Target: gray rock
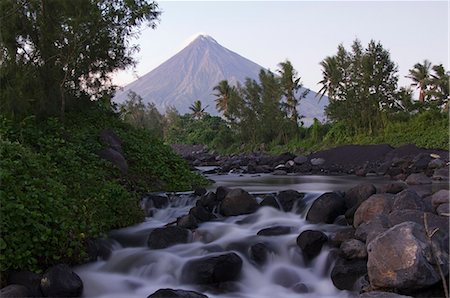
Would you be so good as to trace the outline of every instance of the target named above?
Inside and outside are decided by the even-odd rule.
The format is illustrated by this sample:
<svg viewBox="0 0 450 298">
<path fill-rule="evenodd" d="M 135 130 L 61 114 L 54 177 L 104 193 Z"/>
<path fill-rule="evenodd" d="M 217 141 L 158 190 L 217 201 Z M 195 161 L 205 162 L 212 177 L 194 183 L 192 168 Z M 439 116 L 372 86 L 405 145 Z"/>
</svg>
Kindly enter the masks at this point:
<svg viewBox="0 0 450 298">
<path fill-rule="evenodd" d="M 277 199 L 279 204 L 280 204 L 283 211 L 290 212 L 292 211 L 297 213 L 301 213 L 304 209 L 306 205 L 304 201 L 303 202 L 304 194 L 298 192 L 294 190 L 286 190 L 284 191 L 280 191 L 277 195 Z"/>
<path fill-rule="evenodd" d="M 363 242 L 356 239 L 351 239 L 342 243 L 340 247 L 341 253 L 344 258 L 349 259 L 354 259 L 358 258 L 363 259 L 367 257 L 367 252 L 365 244 Z"/>
<path fill-rule="evenodd" d="M 275 196 L 269 194 L 264 196 L 262 202 L 261 200 L 260 206 L 269 206 L 274 208 L 280 210 L 281 208 L 275 197 Z"/>
<path fill-rule="evenodd" d="M 270 252 L 270 251 L 267 245 L 263 243 L 256 243 L 250 247 L 250 253 L 251 257 L 256 263 L 261 265 L 265 263 Z"/>
<path fill-rule="evenodd" d="M 433 159 L 429 162 L 428 167 L 430 169 L 437 169 L 445 167 L 446 163 L 443 160 L 439 159 Z"/>
<path fill-rule="evenodd" d="M 433 207 L 436 208 L 441 204 L 446 204 L 450 203 L 450 191 L 445 189 L 442 189 L 433 194 L 431 198 L 431 202 Z"/>
<path fill-rule="evenodd" d="M 367 274 L 366 260 L 361 259 L 357 259 L 347 260 L 342 258 L 338 258 L 331 272 L 331 277 L 332 281 L 336 288 L 343 290 L 354 290 L 354 286 L 356 281 L 362 276 Z"/>
<path fill-rule="evenodd" d="M 188 243 L 191 237 L 191 233 L 188 229 L 177 226 L 169 226 L 167 227 L 157 228 L 153 230 L 150 234 L 147 243 L 150 249 L 161 249 L 169 247 L 177 244 Z"/>
<path fill-rule="evenodd" d="M 21 271 L 17 272 L 11 272 L 8 277 L 8 284 L 12 284 L 21 285 L 26 287 L 28 291 L 28 295 L 26 296 L 33 297 L 39 297 L 43 295 L 40 288 L 41 275 L 28 271 Z M 0 297 L 4 297 L 2 296 L 0 295 Z"/>
<path fill-rule="evenodd" d="M 25 286 L 16 284 L 11 284 L 3 288 L 1 288 L 0 293 L 0 297 L 4 298 L 8 298 L 27 297 L 32 297 L 28 295 L 28 290 Z"/>
<path fill-rule="evenodd" d="M 392 203 L 392 199 L 393 195 L 391 194 L 375 194 L 363 202 L 358 208 L 355 213 L 353 222 L 353 226 L 356 228 L 363 223 L 367 223 L 368 222 L 377 216 L 381 214 L 388 214 L 391 210 Z"/>
<path fill-rule="evenodd" d="M 298 156 L 296 157 L 295 157 L 293 161 L 294 161 L 295 164 L 300 165 L 301 165 L 307 162 L 308 160 L 308 158 L 304 156 Z"/>
<path fill-rule="evenodd" d="M 350 189 L 345 192 L 345 196 L 346 204 L 347 208 L 351 208 L 355 206 L 359 206 L 363 201 L 367 199 L 372 195 L 376 193 L 376 189 L 374 185 L 370 183 L 361 183 Z"/>
<path fill-rule="evenodd" d="M 257 233 L 258 236 L 276 236 L 290 234 L 292 230 L 292 228 L 287 226 L 276 226 L 274 227 L 266 228 L 259 231 Z"/>
<path fill-rule="evenodd" d="M 319 166 L 324 164 L 325 163 L 325 159 L 321 158 L 314 158 L 310 160 L 311 165 L 315 166 Z"/>
<path fill-rule="evenodd" d="M 83 289 L 83 283 L 80 277 L 68 266 L 64 264 L 59 264 L 49 268 L 43 275 L 40 282 L 41 292 L 47 297 L 81 297 Z"/>
<path fill-rule="evenodd" d="M 247 192 L 239 188 L 237 188 L 232 190 L 228 193 L 221 203 L 220 208 L 220 213 L 225 216 L 232 216 L 253 213 L 258 209 L 259 205 L 254 197 Z"/>
<path fill-rule="evenodd" d="M 449 179 L 449 168 L 448 166 L 443 168 L 437 169 L 435 170 L 432 177 L 433 180 L 438 180 L 443 181 L 441 180 L 448 181 Z"/>
<path fill-rule="evenodd" d="M 243 261 L 236 253 L 221 254 L 223 255 L 202 257 L 202 258 L 191 260 L 186 263 L 182 269 L 181 278 L 182 282 L 197 284 L 214 284 L 237 280 L 241 272 Z"/>
<path fill-rule="evenodd" d="M 171 289 L 159 289 L 154 293 L 148 296 L 147 298 L 207 298 L 209 297 L 201 293 L 193 291 L 182 290 L 178 289 L 177 290 Z"/>
<path fill-rule="evenodd" d="M 372 291 L 371 292 L 367 292 L 359 295 L 359 298 L 412 298 L 412 296 L 407 296 L 401 295 L 394 293 L 390 292 Z"/>
<path fill-rule="evenodd" d="M 410 189 L 406 189 L 397 194 L 393 197 L 393 201 L 392 210 L 402 210 L 407 209 L 420 210 L 424 210 L 425 208 L 425 204 L 423 200 L 415 191 Z"/>
<path fill-rule="evenodd" d="M 110 162 L 120 170 L 122 174 L 126 174 L 128 171 L 128 165 L 126 160 L 122 154 L 112 148 L 105 148 L 107 149 L 102 149 L 98 154 L 101 158 L 106 160 Z"/>
<path fill-rule="evenodd" d="M 307 260 L 311 260 L 319 254 L 321 250 L 323 245 L 327 242 L 328 238 L 323 232 L 319 231 L 309 230 L 304 231 L 298 236 L 296 241 L 298 246 L 301 248 L 303 254 Z"/>
<path fill-rule="evenodd" d="M 412 174 L 411 174 L 407 177 L 405 182 L 410 185 L 418 185 L 427 184 L 431 184 L 432 180 L 424 174 L 422 173 L 414 173 Z"/>
<path fill-rule="evenodd" d="M 273 170 L 272 175 L 279 176 L 283 176 L 287 175 L 287 171 L 280 169 L 278 169 L 274 171 Z"/>
<path fill-rule="evenodd" d="M 369 243 L 380 234 L 387 230 L 391 227 L 387 215 L 383 214 L 378 216 L 377 216 L 368 222 L 367 223 L 363 223 L 356 229 L 355 234 L 355 238 L 361 240 L 367 244 Z"/>
<path fill-rule="evenodd" d="M 433 285 L 438 282 L 440 278 L 435 267 L 431 247 L 422 226 L 413 222 L 404 222 L 393 227 L 380 235 L 368 244 L 368 261 L 367 265 L 369 278 L 371 286 L 377 288 L 408 289 L 418 289 Z M 438 254 L 441 269 L 444 270 L 444 274 L 448 274 L 448 257 L 441 253 Z M 440 250 L 438 243 L 433 242 L 433 249 Z"/>
<path fill-rule="evenodd" d="M 339 247 L 343 242 L 353 238 L 355 237 L 355 230 L 352 226 L 348 226 L 348 227 L 343 228 L 333 233 L 329 236 L 329 243 L 334 246 Z"/>
<path fill-rule="evenodd" d="M 192 230 L 197 228 L 198 227 L 198 223 L 196 219 L 193 215 L 189 214 L 177 218 L 177 225 L 178 227 Z"/>
<path fill-rule="evenodd" d="M 393 182 L 381 185 L 378 189 L 377 192 L 380 193 L 387 193 L 396 194 L 406 189 L 408 186 L 405 182 L 401 181 L 395 181 Z"/>
<path fill-rule="evenodd" d="M 346 206 L 344 198 L 340 195 L 334 192 L 329 192 L 323 194 L 314 201 L 307 213 L 306 219 L 312 223 L 333 223 L 336 218 L 340 215 L 344 214 L 346 210 Z"/>
<path fill-rule="evenodd" d="M 436 209 L 436 213 L 441 216 L 450 216 L 450 204 L 448 203 L 444 204 L 442 204 L 437 207 Z"/>
</svg>

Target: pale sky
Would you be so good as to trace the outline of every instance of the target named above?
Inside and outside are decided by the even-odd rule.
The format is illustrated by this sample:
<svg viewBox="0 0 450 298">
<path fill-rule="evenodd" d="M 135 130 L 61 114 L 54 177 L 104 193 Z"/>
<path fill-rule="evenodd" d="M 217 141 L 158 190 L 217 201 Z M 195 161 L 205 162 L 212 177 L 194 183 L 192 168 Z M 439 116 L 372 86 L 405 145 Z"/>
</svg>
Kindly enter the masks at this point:
<svg viewBox="0 0 450 298">
<path fill-rule="evenodd" d="M 137 69 L 119 73 L 115 78 L 115 83 L 122 86 L 149 72 L 181 50 L 194 35 L 201 33 L 212 36 L 219 44 L 275 72 L 279 62 L 289 59 L 301 77 L 305 87 L 318 91 L 321 86 L 317 84 L 322 78 L 320 62 L 327 56 L 336 54 L 338 45 L 342 42 L 348 50 L 354 39 L 359 38 L 365 47 L 371 39 L 380 41 L 384 48 L 390 51 L 391 59 L 399 66 L 399 86 L 405 86 L 411 83 L 405 76 L 415 63 L 428 59 L 434 64 L 442 64 L 449 71 L 449 1 L 261 1 L 166 1 L 157 1 L 162 12 L 160 22 L 155 30 L 147 28 L 142 31 L 140 38 L 133 42 L 140 46 L 140 52 L 134 56 L 138 59 Z"/>
</svg>

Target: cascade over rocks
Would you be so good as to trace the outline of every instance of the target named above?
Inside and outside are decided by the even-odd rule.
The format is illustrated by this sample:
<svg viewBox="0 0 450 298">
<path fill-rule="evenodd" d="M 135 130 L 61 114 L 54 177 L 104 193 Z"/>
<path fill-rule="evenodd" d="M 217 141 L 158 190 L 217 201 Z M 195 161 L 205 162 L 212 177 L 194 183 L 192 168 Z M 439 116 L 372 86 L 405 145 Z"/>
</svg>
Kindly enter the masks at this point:
<svg viewBox="0 0 450 298">
<path fill-rule="evenodd" d="M 154 293 L 148 296 L 147 298 L 207 298 L 209 297 L 201 293 L 193 291 L 184 290 L 176 289 L 178 290 L 170 289 L 159 289 Z"/>
<path fill-rule="evenodd" d="M 280 191 L 277 196 L 278 202 L 281 206 L 283 211 L 288 212 L 293 211 L 299 213 L 303 211 L 305 207 L 305 203 L 303 200 L 304 196 L 305 195 L 294 190 L 286 190 L 284 191 Z M 293 210 L 293 209 L 295 205 L 295 210 Z"/>
<path fill-rule="evenodd" d="M 298 246 L 301 248 L 303 254 L 308 260 L 312 260 L 314 258 L 319 254 L 321 250 L 323 245 L 327 242 L 328 238 L 322 231 L 308 230 L 304 231 L 298 236 L 296 241 Z"/>
</svg>

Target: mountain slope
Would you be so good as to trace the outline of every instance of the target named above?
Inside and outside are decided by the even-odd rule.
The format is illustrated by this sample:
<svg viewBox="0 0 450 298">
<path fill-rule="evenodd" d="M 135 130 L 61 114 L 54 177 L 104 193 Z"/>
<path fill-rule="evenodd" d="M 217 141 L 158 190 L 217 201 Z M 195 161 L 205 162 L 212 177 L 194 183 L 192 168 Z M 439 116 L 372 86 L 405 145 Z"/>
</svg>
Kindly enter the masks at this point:
<svg viewBox="0 0 450 298">
<path fill-rule="evenodd" d="M 194 41 L 168 60 L 150 72 L 126 86 L 115 95 L 114 101 L 120 103 L 125 101 L 130 90 L 134 91 L 142 97 L 146 103 L 153 101 L 160 112 L 164 112 L 168 107 L 173 106 L 182 114 L 189 112 L 189 106 L 196 100 L 201 100 L 204 107 L 208 106 L 206 111 L 217 116 L 214 99 L 213 88 L 222 80 L 227 79 L 231 86 L 237 82 L 242 82 L 247 78 L 257 79 L 260 71 L 263 67 L 222 46 L 210 36 L 199 35 Z M 305 124 L 310 124 L 315 116 L 323 120 L 323 107 L 328 102 L 325 97 L 319 103 L 312 90 L 300 105 L 299 110 L 301 114 L 305 116 Z"/>
</svg>

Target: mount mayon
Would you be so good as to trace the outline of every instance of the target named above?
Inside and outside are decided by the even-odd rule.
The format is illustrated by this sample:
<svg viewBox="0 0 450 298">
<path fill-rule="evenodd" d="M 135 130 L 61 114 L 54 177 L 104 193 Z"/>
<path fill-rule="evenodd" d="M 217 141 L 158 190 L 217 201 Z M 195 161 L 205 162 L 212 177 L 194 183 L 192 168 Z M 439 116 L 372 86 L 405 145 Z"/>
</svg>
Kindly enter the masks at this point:
<svg viewBox="0 0 450 298">
<path fill-rule="evenodd" d="M 182 114 L 190 112 L 189 107 L 197 100 L 201 100 L 203 106 L 208 106 L 206 111 L 213 115 L 218 115 L 213 88 L 222 80 L 228 80 L 230 85 L 234 85 L 238 82 L 244 82 L 246 78 L 258 80 L 259 72 L 263 67 L 222 46 L 210 36 L 200 35 L 179 52 L 156 68 L 118 91 L 113 101 L 119 103 L 125 102 L 128 98 L 129 91 L 133 91 L 143 98 L 144 103 L 153 102 L 159 111 L 164 113 L 168 107 L 173 106 Z M 311 89 L 306 98 L 301 100 L 298 109 L 300 114 L 304 116 L 303 121 L 307 127 L 313 122 L 313 118 L 324 120 L 324 108 L 328 103 L 328 98 L 324 96 L 320 101 Z M 299 93 L 304 91 L 299 89 Z"/>
</svg>

